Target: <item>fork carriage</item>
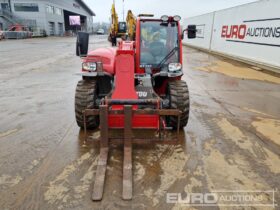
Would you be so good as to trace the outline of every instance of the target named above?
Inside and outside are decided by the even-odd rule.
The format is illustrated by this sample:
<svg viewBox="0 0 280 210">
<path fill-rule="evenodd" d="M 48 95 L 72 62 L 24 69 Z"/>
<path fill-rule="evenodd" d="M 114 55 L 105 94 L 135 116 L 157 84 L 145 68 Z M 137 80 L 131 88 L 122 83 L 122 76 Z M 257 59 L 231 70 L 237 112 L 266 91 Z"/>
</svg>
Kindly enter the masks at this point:
<svg viewBox="0 0 280 210">
<path fill-rule="evenodd" d="M 84 124 L 85 140 L 88 139 L 86 121 L 87 117 L 92 116 L 99 116 L 100 120 L 100 129 L 101 133 L 99 141 L 100 141 L 100 152 L 92 196 L 92 201 L 97 201 L 102 200 L 105 181 L 106 170 L 107 164 L 110 140 L 115 141 L 119 140 L 124 146 L 123 171 L 123 189 L 122 198 L 125 200 L 131 200 L 133 192 L 132 169 L 132 151 L 133 143 L 145 143 L 150 142 L 161 143 L 176 144 L 178 138 L 180 126 L 180 119 L 181 113 L 179 110 L 163 109 L 158 108 L 159 100 L 150 99 L 152 100 L 105 100 L 105 105 L 100 105 L 99 109 L 86 109 L 84 112 Z M 148 129 L 153 129 L 158 130 L 159 134 L 158 139 L 135 139 L 133 136 L 133 129 L 147 129 L 147 127 L 133 127 L 133 121 L 141 119 L 144 116 L 146 120 L 155 118 L 159 118 L 158 125 L 153 128 L 148 126 Z M 164 140 L 162 134 L 162 130 L 165 129 L 162 118 L 168 116 L 178 116 L 177 138 L 172 140 Z M 114 120 L 114 118 L 118 118 L 123 125 L 124 138 L 120 139 L 111 139 L 109 136 L 109 129 L 119 129 L 119 124 L 115 125 L 110 120 Z M 154 105 L 158 107 L 157 109 L 152 109 L 148 110 L 135 108 L 136 105 Z M 124 109 L 113 110 L 111 106 L 122 105 Z"/>
</svg>

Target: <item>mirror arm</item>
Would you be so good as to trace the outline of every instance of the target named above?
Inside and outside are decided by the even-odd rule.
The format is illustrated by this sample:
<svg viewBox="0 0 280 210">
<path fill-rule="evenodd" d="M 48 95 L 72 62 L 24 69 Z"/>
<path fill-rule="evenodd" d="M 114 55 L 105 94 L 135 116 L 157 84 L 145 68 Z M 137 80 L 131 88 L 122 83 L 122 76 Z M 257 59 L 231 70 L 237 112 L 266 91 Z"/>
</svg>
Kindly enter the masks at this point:
<svg viewBox="0 0 280 210">
<path fill-rule="evenodd" d="M 184 39 L 184 35 L 187 30 L 188 29 L 184 29 L 182 32 L 181 37 L 182 41 Z"/>
</svg>

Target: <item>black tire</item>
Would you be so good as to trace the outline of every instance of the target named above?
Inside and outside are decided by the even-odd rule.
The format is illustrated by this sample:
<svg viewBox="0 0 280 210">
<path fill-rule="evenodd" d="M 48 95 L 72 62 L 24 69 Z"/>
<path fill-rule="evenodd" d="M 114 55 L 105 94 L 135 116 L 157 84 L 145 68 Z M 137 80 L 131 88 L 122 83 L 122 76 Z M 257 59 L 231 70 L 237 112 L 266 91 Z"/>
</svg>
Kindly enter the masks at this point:
<svg viewBox="0 0 280 210">
<path fill-rule="evenodd" d="M 188 87 L 186 82 L 182 80 L 178 80 L 176 81 L 171 81 L 168 83 L 167 90 L 167 97 L 169 98 L 170 104 L 170 109 L 179 109 L 182 113 L 182 115 L 180 119 L 180 128 L 184 128 L 187 124 L 188 123 L 189 115 L 190 104 Z M 178 121 L 177 117 L 172 117 L 172 116 L 167 118 L 167 122 L 169 126 L 173 127 L 173 129 L 177 129 Z"/>
<path fill-rule="evenodd" d="M 76 55 L 79 56 L 83 55 L 87 55 L 88 51 L 89 35 L 88 33 L 82 32 L 78 32 L 76 44 Z"/>
<path fill-rule="evenodd" d="M 96 96 L 96 92 L 97 85 L 95 80 L 82 80 L 80 81 L 79 81 L 76 88 L 75 101 L 75 109 L 76 121 L 79 127 L 84 128 L 83 113 L 84 109 L 91 109 L 96 108 L 95 104 Z M 98 127 L 99 125 L 99 117 L 94 116 L 91 116 L 87 117 L 87 129 L 94 129 Z"/>
</svg>

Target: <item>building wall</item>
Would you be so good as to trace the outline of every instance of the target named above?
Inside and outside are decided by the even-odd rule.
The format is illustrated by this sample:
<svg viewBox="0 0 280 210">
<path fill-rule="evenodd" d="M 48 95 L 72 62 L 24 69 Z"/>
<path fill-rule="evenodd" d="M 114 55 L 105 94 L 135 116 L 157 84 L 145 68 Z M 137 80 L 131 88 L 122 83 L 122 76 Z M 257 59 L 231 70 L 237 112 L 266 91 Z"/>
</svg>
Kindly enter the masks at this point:
<svg viewBox="0 0 280 210">
<path fill-rule="evenodd" d="M 1 17 L 0 18 L 0 30 L 6 30 L 8 27 L 8 25 L 5 19 Z"/>
<path fill-rule="evenodd" d="M 44 29 L 46 28 L 46 17 L 45 6 L 44 1 L 26 0 L 11 0 L 11 7 L 12 13 L 16 15 L 16 16 L 20 18 L 27 19 L 36 20 L 36 25 L 41 28 Z M 38 4 L 39 8 L 39 12 L 23 12 L 15 11 L 14 4 L 15 3 L 34 3 Z"/>
<path fill-rule="evenodd" d="M 49 36 L 50 32 L 49 22 L 53 22 L 55 25 L 55 35 L 60 35 L 59 32 L 59 23 L 63 24 L 63 31 L 65 26 L 63 11 L 61 15 L 48 13 L 46 7 L 48 5 L 75 13 L 79 15 L 87 16 L 85 17 L 87 18 L 86 25 L 86 29 L 88 32 L 92 32 L 93 24 L 93 19 L 91 15 L 80 5 L 74 0 L 58 0 L 60 1 L 54 0 L 11 0 L 11 9 L 13 13 L 14 14 L 19 17 L 25 19 L 29 19 L 36 20 L 36 25 L 42 29 L 45 29 Z M 34 3 L 38 4 L 39 8 L 39 12 L 23 12 L 15 11 L 14 4 L 15 3 Z M 7 1 L 8 0 L 0 0 L 0 3 Z"/>
<path fill-rule="evenodd" d="M 207 25 L 208 29 L 212 28 L 212 30 L 205 30 L 205 35 L 203 39 L 193 40 L 184 39 L 184 43 L 197 47 L 203 48 L 215 52 L 251 63 L 251 62 L 273 68 L 280 69 L 280 17 L 279 12 L 280 4 L 280 0 L 263 0 L 252 3 L 224 10 L 218 11 L 213 13 L 214 18 L 211 21 L 209 14 L 192 18 L 185 19 L 185 27 L 190 24 L 198 23 Z M 209 39 L 211 40 L 209 45 Z"/>
<path fill-rule="evenodd" d="M 0 16 L 0 30 L 3 29 L 1 30 L 6 30 L 8 28 L 9 24 L 10 23 L 6 21 L 6 19 Z M 8 0 L 0 0 L 0 11 L 1 9 L 5 9 L 7 8 L 2 8 L 2 3 L 4 3 L 8 4 Z"/>
<path fill-rule="evenodd" d="M 197 38 L 195 39 L 189 39 L 185 38 L 184 41 L 184 43 L 192 44 L 201 48 L 203 48 L 209 50 L 210 48 L 211 41 L 211 37 L 210 35 L 212 30 L 213 24 L 214 13 L 210 13 L 208 14 L 186 19 L 184 23 L 185 27 L 184 26 L 184 30 L 187 25 L 195 24 L 197 27 Z"/>
</svg>

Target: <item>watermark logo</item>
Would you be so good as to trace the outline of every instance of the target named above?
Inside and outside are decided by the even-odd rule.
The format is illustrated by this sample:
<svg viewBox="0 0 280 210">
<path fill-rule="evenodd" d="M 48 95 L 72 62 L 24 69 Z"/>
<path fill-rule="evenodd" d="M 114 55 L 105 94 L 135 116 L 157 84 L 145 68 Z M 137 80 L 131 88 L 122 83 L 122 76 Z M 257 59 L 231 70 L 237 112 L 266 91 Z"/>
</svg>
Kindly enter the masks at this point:
<svg viewBox="0 0 280 210">
<path fill-rule="evenodd" d="M 278 190 L 271 190 L 269 191 L 213 191 L 209 193 L 188 193 L 184 195 L 180 193 L 167 193 L 166 202 L 172 204 L 180 204 L 184 206 L 219 206 L 236 207 L 240 206 L 249 207 L 271 207 L 275 208 L 277 205 L 275 202 L 275 194 Z"/>
</svg>

